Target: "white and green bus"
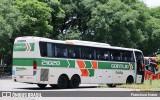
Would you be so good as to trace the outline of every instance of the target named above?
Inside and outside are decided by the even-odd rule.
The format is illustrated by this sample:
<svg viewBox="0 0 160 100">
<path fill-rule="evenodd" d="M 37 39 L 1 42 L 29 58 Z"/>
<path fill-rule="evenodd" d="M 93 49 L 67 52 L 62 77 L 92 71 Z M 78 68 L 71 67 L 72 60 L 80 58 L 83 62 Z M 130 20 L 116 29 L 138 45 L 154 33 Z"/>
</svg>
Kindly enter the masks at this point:
<svg viewBox="0 0 160 100">
<path fill-rule="evenodd" d="M 30 83 L 37 84 L 41 88 L 45 88 L 48 84 L 53 87 L 57 86 L 60 88 L 77 88 L 81 84 L 106 84 L 112 88 L 118 84 L 123 84 L 130 83 L 128 84 L 137 83 L 143 83 L 144 79 L 144 70 L 143 66 L 144 59 L 142 51 L 135 49 L 118 47 L 110 46 L 109 44 L 94 42 L 85 41 L 77 40 L 68 40 L 64 41 L 60 40 L 55 40 L 39 37 L 29 36 L 24 37 L 19 37 L 15 39 L 13 50 L 13 62 L 12 77 L 13 81 L 18 82 Z"/>
</svg>

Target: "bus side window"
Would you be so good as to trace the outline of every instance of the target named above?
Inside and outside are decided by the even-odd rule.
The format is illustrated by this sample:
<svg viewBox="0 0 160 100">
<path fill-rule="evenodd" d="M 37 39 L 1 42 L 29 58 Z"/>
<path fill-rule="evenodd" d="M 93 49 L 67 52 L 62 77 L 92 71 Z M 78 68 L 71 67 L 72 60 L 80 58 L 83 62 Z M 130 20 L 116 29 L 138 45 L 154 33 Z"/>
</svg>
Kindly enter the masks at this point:
<svg viewBox="0 0 160 100">
<path fill-rule="evenodd" d="M 109 53 L 107 49 L 98 49 L 100 50 L 96 50 L 96 58 L 99 60 L 109 60 Z"/>
<path fill-rule="evenodd" d="M 94 55 L 94 49 L 92 48 L 82 48 L 82 58 L 87 59 L 94 59 L 95 58 Z"/>
<path fill-rule="evenodd" d="M 127 62 L 127 56 L 126 51 L 123 51 L 122 54 L 122 61 Z"/>
<path fill-rule="evenodd" d="M 67 48 L 63 45 L 57 44 L 59 45 L 56 45 L 55 49 L 56 47 L 56 52 L 55 56 L 60 57 L 67 57 L 68 53 L 67 52 Z"/>
<path fill-rule="evenodd" d="M 68 49 L 68 57 L 71 58 L 80 58 L 80 52 L 79 47 L 77 47 L 69 46 Z"/>
<path fill-rule="evenodd" d="M 109 56 L 108 53 L 104 53 L 104 60 L 109 60 Z"/>
<path fill-rule="evenodd" d="M 40 53 L 42 57 L 46 57 L 47 55 L 47 42 L 39 42 L 40 52 Z"/>
<path fill-rule="evenodd" d="M 121 52 L 118 50 L 111 50 L 111 60 L 114 61 L 121 61 Z"/>
<path fill-rule="evenodd" d="M 127 61 L 130 62 L 134 62 L 134 59 L 133 52 L 127 52 Z"/>
<path fill-rule="evenodd" d="M 133 52 L 129 51 L 122 51 L 122 61 L 127 62 L 134 62 Z"/>
<path fill-rule="evenodd" d="M 54 55 L 54 48 L 51 46 L 55 46 L 50 43 L 47 43 L 47 57 L 53 57 Z"/>
</svg>

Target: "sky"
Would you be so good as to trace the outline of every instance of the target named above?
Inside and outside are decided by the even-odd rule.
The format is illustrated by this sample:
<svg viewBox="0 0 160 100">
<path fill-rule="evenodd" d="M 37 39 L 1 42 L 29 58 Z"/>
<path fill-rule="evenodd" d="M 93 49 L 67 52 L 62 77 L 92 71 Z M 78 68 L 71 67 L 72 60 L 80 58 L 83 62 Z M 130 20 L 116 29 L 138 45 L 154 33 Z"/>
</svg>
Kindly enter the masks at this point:
<svg viewBox="0 0 160 100">
<path fill-rule="evenodd" d="M 160 6 L 160 0 L 140 0 L 143 1 L 148 7 L 153 8 Z"/>
</svg>

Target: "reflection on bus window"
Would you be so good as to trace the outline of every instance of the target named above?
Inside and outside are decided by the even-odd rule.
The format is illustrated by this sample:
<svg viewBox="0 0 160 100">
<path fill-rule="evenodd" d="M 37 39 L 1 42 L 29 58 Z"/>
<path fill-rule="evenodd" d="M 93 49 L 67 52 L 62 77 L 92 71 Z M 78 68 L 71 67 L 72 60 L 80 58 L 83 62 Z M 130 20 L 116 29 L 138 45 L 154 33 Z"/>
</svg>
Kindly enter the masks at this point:
<svg viewBox="0 0 160 100">
<path fill-rule="evenodd" d="M 101 49 L 96 51 L 98 61 L 99 60 L 109 60 L 109 53 L 107 49 Z"/>
<path fill-rule="evenodd" d="M 54 46 L 50 43 L 47 43 L 47 56 L 49 57 L 53 57 L 53 52 L 54 50 L 52 46 Z"/>
<path fill-rule="evenodd" d="M 67 48 L 65 46 L 61 45 L 56 45 L 56 54 L 54 54 L 58 57 L 67 57 Z"/>
<path fill-rule="evenodd" d="M 82 58 L 87 59 L 94 59 L 94 49 L 86 48 L 82 48 Z"/>
<path fill-rule="evenodd" d="M 111 56 L 111 60 L 114 61 L 121 61 L 121 52 L 116 50 L 113 50 L 110 52 Z"/>
<path fill-rule="evenodd" d="M 127 62 L 134 62 L 134 59 L 133 52 L 127 51 L 122 51 L 122 61 Z"/>
<path fill-rule="evenodd" d="M 68 46 L 68 57 L 71 58 L 80 58 L 80 52 L 79 47 L 74 47 L 70 46 L 69 48 Z"/>
</svg>

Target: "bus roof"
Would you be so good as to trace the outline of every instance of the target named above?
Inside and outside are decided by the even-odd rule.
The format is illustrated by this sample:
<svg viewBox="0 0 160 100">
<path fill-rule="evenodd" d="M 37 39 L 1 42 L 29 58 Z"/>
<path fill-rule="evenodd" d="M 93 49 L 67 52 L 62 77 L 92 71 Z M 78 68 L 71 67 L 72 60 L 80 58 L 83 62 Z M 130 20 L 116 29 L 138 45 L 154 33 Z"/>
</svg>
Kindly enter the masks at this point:
<svg viewBox="0 0 160 100">
<path fill-rule="evenodd" d="M 40 41 L 51 42 L 65 44 L 74 45 L 87 46 L 94 47 L 109 48 L 122 50 L 137 51 L 141 52 L 141 50 L 129 48 L 119 47 L 114 46 L 110 46 L 109 44 L 97 42 L 86 41 L 78 40 L 55 40 L 47 38 L 42 37 L 30 36 L 25 36 L 23 37 L 17 37 L 16 40 L 27 39 L 33 39 L 37 41 Z"/>
</svg>

